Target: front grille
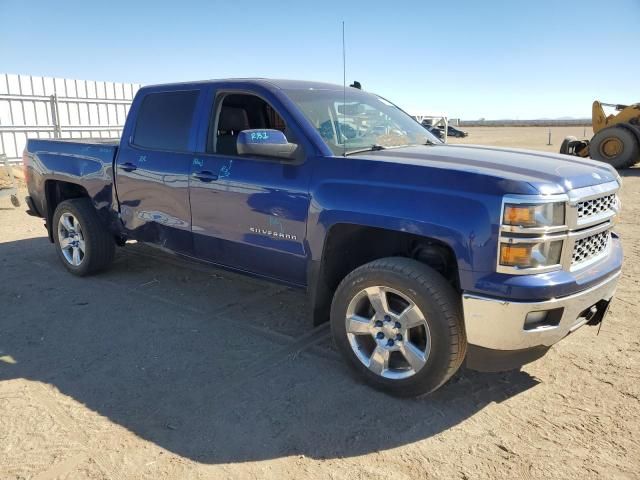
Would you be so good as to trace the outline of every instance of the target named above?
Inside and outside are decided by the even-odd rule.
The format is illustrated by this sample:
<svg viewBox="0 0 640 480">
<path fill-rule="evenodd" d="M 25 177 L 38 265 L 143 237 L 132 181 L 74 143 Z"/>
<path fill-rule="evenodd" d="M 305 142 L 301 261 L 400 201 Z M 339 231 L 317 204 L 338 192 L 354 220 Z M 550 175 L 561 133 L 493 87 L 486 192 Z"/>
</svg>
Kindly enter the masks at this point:
<svg viewBox="0 0 640 480">
<path fill-rule="evenodd" d="M 576 265 L 594 258 L 605 252 L 610 240 L 610 231 L 607 230 L 575 241 L 572 257 L 572 265 Z"/>
<path fill-rule="evenodd" d="M 611 194 L 605 196 L 580 202 L 577 204 L 578 212 L 578 218 L 581 219 L 594 216 L 606 211 L 614 211 L 616 203 L 616 194 Z"/>
</svg>

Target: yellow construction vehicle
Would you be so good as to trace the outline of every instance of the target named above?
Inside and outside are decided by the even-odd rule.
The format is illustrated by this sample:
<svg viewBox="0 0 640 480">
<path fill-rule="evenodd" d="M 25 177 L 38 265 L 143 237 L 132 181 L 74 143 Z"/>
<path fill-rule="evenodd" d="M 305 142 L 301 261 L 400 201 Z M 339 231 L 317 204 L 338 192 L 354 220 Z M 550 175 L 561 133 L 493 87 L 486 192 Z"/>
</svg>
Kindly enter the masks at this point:
<svg viewBox="0 0 640 480">
<path fill-rule="evenodd" d="M 640 161 L 640 103 L 629 105 L 610 104 L 594 101 L 592 108 L 592 125 L 594 136 L 589 140 L 579 140 L 574 137 L 566 137 L 561 145 L 560 153 L 587 157 L 607 163 L 618 169 L 628 168 Z M 603 107 L 613 107 L 618 113 L 607 116 Z"/>
</svg>

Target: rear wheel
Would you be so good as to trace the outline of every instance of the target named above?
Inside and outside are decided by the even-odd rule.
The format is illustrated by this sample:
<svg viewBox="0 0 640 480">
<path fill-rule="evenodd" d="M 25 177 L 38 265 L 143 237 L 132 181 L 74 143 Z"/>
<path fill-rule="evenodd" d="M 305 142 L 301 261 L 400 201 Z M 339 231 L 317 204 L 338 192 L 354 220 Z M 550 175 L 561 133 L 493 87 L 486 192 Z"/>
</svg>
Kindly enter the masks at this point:
<svg viewBox="0 0 640 480">
<path fill-rule="evenodd" d="M 433 269 L 412 259 L 393 257 L 374 261 L 355 270 L 342 281 L 335 294 L 331 312 L 331 330 L 336 345 L 353 369 L 370 385 L 398 396 L 418 396 L 434 391 L 447 381 L 460 367 L 466 352 L 466 343 L 459 298 L 454 289 Z"/>
<path fill-rule="evenodd" d="M 640 146 L 637 139 L 633 133 L 622 127 L 608 127 L 596 133 L 590 143 L 589 149 L 591 158 L 607 163 L 617 169 L 622 169 L 630 167 L 640 160 Z"/>
<path fill-rule="evenodd" d="M 104 269 L 112 262 L 115 251 L 115 241 L 100 221 L 94 207 L 88 198 L 78 198 L 61 202 L 57 207 L 54 214 L 52 226 L 58 255 L 66 268 L 71 272 L 80 276 L 88 275 Z"/>
</svg>

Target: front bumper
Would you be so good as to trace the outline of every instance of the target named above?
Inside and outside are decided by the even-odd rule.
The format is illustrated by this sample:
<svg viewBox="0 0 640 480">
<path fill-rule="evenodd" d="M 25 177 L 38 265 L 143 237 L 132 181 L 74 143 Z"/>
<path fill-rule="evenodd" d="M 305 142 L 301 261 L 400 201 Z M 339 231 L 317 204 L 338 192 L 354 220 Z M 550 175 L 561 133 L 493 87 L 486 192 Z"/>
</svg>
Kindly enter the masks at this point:
<svg viewBox="0 0 640 480">
<path fill-rule="evenodd" d="M 513 301 L 482 296 L 467 293 L 463 294 L 463 306 L 467 341 L 472 346 L 495 350 L 521 350 L 551 346 L 581 326 L 602 316 L 615 292 L 620 272 L 619 270 L 604 281 L 586 290 L 569 296 L 534 302 Z M 525 321 L 529 312 L 547 312 L 547 321 L 537 325 L 533 324 L 525 326 Z M 592 307 L 596 307 L 595 311 L 588 311 Z"/>
</svg>

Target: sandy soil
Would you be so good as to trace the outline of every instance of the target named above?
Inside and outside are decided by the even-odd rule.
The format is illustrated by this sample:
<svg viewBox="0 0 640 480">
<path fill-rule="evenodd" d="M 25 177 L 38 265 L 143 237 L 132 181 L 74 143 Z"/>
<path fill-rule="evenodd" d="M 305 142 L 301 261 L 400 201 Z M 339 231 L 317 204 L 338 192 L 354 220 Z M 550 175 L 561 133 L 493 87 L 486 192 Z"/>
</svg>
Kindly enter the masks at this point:
<svg viewBox="0 0 640 480">
<path fill-rule="evenodd" d="M 460 129 L 469 133 L 469 137 L 459 138 L 448 137 L 448 143 L 455 144 L 480 144 L 507 147 L 512 147 L 559 152 L 560 146 L 566 136 L 573 136 L 579 139 L 589 139 L 594 135 L 590 127 L 574 126 L 566 127 L 460 127 Z M 549 131 L 551 131 L 551 145 L 549 145 Z"/>
<path fill-rule="evenodd" d="M 640 470 L 640 339 L 638 333 L 640 273 L 640 228 L 637 221 L 640 202 L 640 168 L 624 172 L 623 213 L 619 227 L 625 245 L 626 261 L 618 293 L 599 335 L 596 328 L 584 327 L 554 347 L 544 358 L 513 373 L 481 374 L 463 370 L 430 398 L 402 401 L 371 390 L 352 378 L 330 345 L 326 325 L 312 330 L 305 313 L 305 296 L 288 289 L 193 264 L 187 264 L 138 244 L 120 250 L 111 271 L 81 280 L 64 272 L 39 220 L 11 207 L 6 197 L 0 200 L 0 479 L 318 478 L 351 479 L 475 478 L 634 479 Z M 504 135 L 527 134 L 519 144 L 536 148 L 540 132 L 515 127 Z M 486 143 L 495 143 L 502 135 L 492 131 Z M 482 137 L 474 128 L 471 139 L 480 144 Z"/>
<path fill-rule="evenodd" d="M 24 186 L 23 176 L 21 171 L 19 168 L 11 166 L 8 167 L 3 164 L 0 164 L 0 190 L 3 189 L 15 188 L 17 187 Z"/>
</svg>

